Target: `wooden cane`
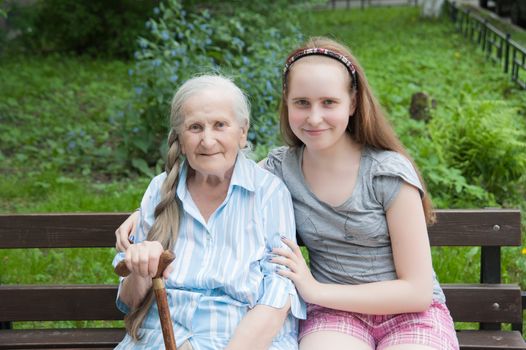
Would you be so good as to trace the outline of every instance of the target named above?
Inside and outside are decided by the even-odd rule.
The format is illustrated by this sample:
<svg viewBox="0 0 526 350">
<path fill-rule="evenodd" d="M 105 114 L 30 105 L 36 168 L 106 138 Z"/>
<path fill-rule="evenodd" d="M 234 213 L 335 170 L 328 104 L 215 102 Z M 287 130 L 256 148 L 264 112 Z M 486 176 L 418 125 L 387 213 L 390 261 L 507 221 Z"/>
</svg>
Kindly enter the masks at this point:
<svg viewBox="0 0 526 350">
<path fill-rule="evenodd" d="M 161 255 L 159 261 L 157 272 L 152 281 L 154 291 L 158 308 L 164 342 L 166 350 L 176 350 L 176 345 L 170 313 L 170 312 L 167 300 L 167 296 L 164 282 L 161 276 L 166 268 L 175 258 L 174 254 L 166 249 Z M 117 264 L 115 271 L 119 276 L 124 277 L 128 276 L 130 273 L 124 260 Z"/>
</svg>

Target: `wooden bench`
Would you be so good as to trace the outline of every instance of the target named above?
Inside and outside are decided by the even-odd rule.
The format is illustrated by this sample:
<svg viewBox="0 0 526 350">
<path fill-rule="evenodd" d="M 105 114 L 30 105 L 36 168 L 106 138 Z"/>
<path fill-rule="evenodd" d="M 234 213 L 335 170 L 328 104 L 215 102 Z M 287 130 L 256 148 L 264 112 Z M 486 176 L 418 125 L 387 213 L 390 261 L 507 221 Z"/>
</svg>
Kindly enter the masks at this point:
<svg viewBox="0 0 526 350">
<path fill-rule="evenodd" d="M 526 349 L 526 344 L 521 334 L 523 321 L 522 315 L 526 297 L 517 284 L 501 284 L 501 247 L 521 245 L 520 214 L 518 210 L 441 210 L 437 212 L 438 223 L 428 229 L 432 246 L 482 246 L 480 284 L 442 284 L 454 321 L 480 323 L 480 329 L 457 332 L 462 349 L 478 350 L 501 349 Z M 22 321 L 97 320 L 122 320 L 122 314 L 115 308 L 116 285 L 28 285 L 0 285 L 0 328 L 0 349 L 84 348 L 111 349 L 123 338 L 124 329 L 66 329 L 24 330 L 10 329 L 13 322 Z M 40 214 L 36 215 L 0 215 L 0 249 L 28 248 L 114 247 L 114 229 L 126 218 L 128 214 Z M 510 323 L 512 330 L 501 330 L 501 323 Z"/>
</svg>

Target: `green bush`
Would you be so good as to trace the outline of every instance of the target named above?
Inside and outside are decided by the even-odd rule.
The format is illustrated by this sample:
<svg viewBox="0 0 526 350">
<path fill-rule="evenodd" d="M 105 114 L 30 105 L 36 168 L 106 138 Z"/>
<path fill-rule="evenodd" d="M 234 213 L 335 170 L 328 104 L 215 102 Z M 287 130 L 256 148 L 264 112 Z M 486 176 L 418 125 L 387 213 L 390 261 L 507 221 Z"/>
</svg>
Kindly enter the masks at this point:
<svg viewBox="0 0 526 350">
<path fill-rule="evenodd" d="M 495 100 L 479 101 L 466 98 L 459 106 L 450 106 L 444 114 L 433 119 L 429 126 L 430 135 L 434 143 L 440 146 L 444 158 L 449 165 L 460 170 L 463 176 L 471 183 L 482 187 L 494 195 L 497 202 L 504 206 L 517 205 L 523 198 L 526 176 L 526 136 L 524 120 L 517 115 L 516 110 L 504 102 Z"/>
<path fill-rule="evenodd" d="M 416 121 L 409 118 L 397 120 L 397 130 L 408 150 L 419 166 L 421 172 L 426 182 L 428 192 L 431 195 L 434 205 L 439 208 L 478 208 L 498 205 L 495 201 L 494 196 L 481 186 L 475 184 L 464 176 L 461 170 L 447 161 L 447 157 L 445 154 L 450 150 L 444 150 L 441 144 L 433 141 L 430 137 L 427 125 L 423 122 Z M 454 125 L 449 125 L 448 128 L 454 128 Z"/>
<path fill-rule="evenodd" d="M 33 52 L 73 52 L 77 54 L 88 54 L 94 56 L 108 56 L 126 58 L 132 57 L 136 47 L 136 38 L 144 29 L 144 23 L 152 15 L 152 11 L 159 0 L 100 0 L 80 1 L 58 0 L 39 0 L 33 5 L 29 5 L 24 7 L 14 4 L 7 13 L 7 21 L 12 30 L 20 30 L 23 49 Z"/>
<path fill-rule="evenodd" d="M 123 132 L 119 136 L 120 152 L 127 155 L 134 167 L 147 174 L 149 167 L 157 164 L 159 168 L 164 150 L 167 131 L 170 100 L 180 84 L 196 74 L 207 72 L 219 72 L 233 77 L 235 81 L 249 96 L 252 106 L 252 125 L 248 137 L 255 146 L 266 150 L 278 143 L 277 110 L 280 91 L 280 67 L 288 50 L 301 39 L 300 33 L 291 19 L 290 8 L 280 2 L 268 4 L 265 12 L 253 12 L 248 5 L 238 7 L 234 15 L 227 10 L 213 11 L 197 6 L 186 11 L 178 0 L 162 2 L 159 8 L 159 18 L 147 21 L 149 35 L 139 39 L 140 50 L 134 54 L 137 60 L 136 69 L 130 72 L 136 79 L 135 95 L 125 113 Z"/>
</svg>

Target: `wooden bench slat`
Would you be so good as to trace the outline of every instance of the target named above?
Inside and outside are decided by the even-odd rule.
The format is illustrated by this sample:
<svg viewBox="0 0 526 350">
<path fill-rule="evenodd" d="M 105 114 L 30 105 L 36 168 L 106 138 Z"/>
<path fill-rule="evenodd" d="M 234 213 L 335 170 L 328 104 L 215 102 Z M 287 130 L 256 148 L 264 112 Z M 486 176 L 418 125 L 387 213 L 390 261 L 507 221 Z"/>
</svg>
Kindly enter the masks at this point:
<svg viewBox="0 0 526 350">
<path fill-rule="evenodd" d="M 485 210 L 441 210 L 437 211 L 437 223 L 428 228 L 431 245 L 436 246 L 517 246 L 521 245 L 521 233 L 520 210 L 507 210 L 501 209 L 495 210 L 487 209 Z"/>
<path fill-rule="evenodd" d="M 90 329 L 53 329 L 31 330 L 0 330 L 0 349 L 32 349 L 55 348 L 79 348 L 102 349 L 112 349 L 124 338 L 125 330 L 120 328 L 92 328 Z"/>
<path fill-rule="evenodd" d="M 522 335 L 517 331 L 493 331 L 471 330 L 457 331 L 457 337 L 459 341 L 461 350 L 489 350 L 502 349 L 525 350 L 526 348 Z"/>
<path fill-rule="evenodd" d="M 446 299 L 447 305 L 454 320 L 458 322 L 489 322 L 518 323 L 522 321 L 521 292 L 519 285 L 505 284 L 443 284 L 442 286 Z"/>
<path fill-rule="evenodd" d="M 115 300 L 117 293 L 117 285 L 27 285 L 23 286 L 17 285 L 1 285 L 0 290 L 0 321 L 48 321 L 71 320 L 123 320 L 123 314 L 115 307 Z"/>
<path fill-rule="evenodd" d="M 88 247 L 115 247 L 115 230 L 129 215 L 129 213 L 90 213 L 88 214 L 40 214 L 0 215 L 0 248 L 65 248 Z"/>
<path fill-rule="evenodd" d="M 0 309 L 3 311 L 0 316 L 0 321 L 74 320 L 90 320 L 107 319 L 118 320 L 124 316 L 115 308 L 116 285 L 48 285 L 5 285 L 0 287 Z M 521 292 L 519 285 L 499 284 L 443 284 L 443 288 L 451 314 L 456 321 L 469 322 L 501 322 L 514 323 L 521 322 L 520 315 Z M 28 305 L 35 305 L 30 308 L 25 307 Z M 497 309 L 495 302 L 499 305 Z"/>
<path fill-rule="evenodd" d="M 85 247 L 113 247 L 115 243 L 114 231 L 125 219 L 130 214 L 126 213 L 88 213 L 84 214 L 38 214 L 0 215 L 0 248 L 62 248 Z M 487 209 L 485 210 L 437 210 L 437 223 L 429 227 L 430 243 L 435 246 L 519 246 L 521 241 L 520 210 Z M 498 225 L 499 229 L 495 231 L 494 226 Z"/>
</svg>

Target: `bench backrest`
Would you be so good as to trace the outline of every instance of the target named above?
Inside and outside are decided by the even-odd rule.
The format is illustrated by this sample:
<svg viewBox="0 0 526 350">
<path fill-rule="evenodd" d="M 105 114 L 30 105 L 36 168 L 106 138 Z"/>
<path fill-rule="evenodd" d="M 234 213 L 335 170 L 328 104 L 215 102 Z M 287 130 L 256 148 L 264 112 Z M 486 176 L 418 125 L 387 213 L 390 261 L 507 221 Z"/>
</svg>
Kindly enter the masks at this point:
<svg viewBox="0 0 526 350">
<path fill-rule="evenodd" d="M 519 246 L 521 242 L 520 210 L 488 209 L 486 210 L 437 210 L 437 224 L 429 227 L 429 235 L 432 246 L 481 246 L 481 285 L 467 284 L 442 285 L 446 294 L 448 306 L 455 321 L 468 322 L 483 322 L 482 327 L 490 329 L 500 328 L 500 322 L 515 324 L 514 328 L 519 328 L 522 321 L 521 294 L 520 288 L 515 285 L 501 285 L 500 246 Z M 122 314 L 115 308 L 116 285 L 55 285 L 51 286 L 31 285 L 2 285 L 0 289 L 0 321 L 73 320 L 113 320 L 122 319 Z M 128 215 L 120 213 L 92 213 L 88 214 L 45 214 L 23 215 L 0 215 L 0 248 L 67 248 L 90 247 L 113 247 L 115 242 L 114 231 Z"/>
</svg>

